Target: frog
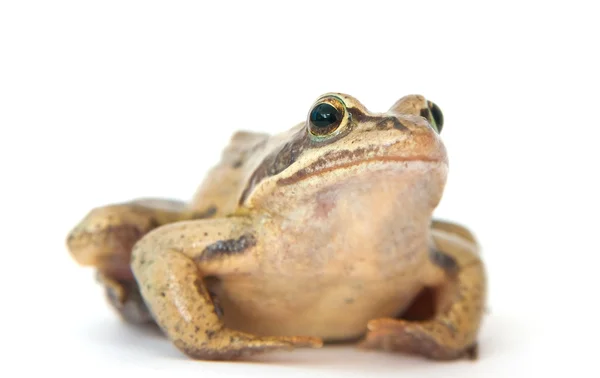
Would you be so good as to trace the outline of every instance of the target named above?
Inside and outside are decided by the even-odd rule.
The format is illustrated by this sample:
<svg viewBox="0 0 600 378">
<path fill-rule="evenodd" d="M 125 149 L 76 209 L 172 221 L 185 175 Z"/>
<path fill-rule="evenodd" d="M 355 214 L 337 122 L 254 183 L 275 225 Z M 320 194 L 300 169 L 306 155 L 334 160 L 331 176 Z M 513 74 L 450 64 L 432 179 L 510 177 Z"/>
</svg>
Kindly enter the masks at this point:
<svg viewBox="0 0 600 378">
<path fill-rule="evenodd" d="M 104 285 L 108 301 L 127 323 L 154 323 L 183 355 L 196 360 L 233 360 L 269 351 L 315 348 L 337 343 L 354 343 L 360 349 L 412 355 L 435 361 L 477 358 L 478 343 L 487 297 L 487 278 L 479 244 L 472 231 L 461 224 L 433 216 L 442 198 L 449 170 L 448 153 L 440 135 L 445 121 L 440 107 L 420 94 L 403 95 L 386 112 L 372 112 L 351 95 L 332 91 L 318 97 L 311 105 L 304 121 L 283 132 L 272 134 L 243 130 L 233 133 L 218 162 L 210 168 L 189 201 L 147 197 L 93 208 L 71 231 L 67 238 L 67 248 L 77 264 L 96 268 L 98 280 Z"/>
</svg>

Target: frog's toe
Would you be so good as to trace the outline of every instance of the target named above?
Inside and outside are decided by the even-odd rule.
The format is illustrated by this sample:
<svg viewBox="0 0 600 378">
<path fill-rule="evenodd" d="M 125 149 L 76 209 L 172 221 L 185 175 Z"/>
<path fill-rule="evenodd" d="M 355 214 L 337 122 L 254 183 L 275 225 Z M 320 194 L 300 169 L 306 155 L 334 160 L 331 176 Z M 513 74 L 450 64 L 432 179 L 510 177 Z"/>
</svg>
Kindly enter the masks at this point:
<svg viewBox="0 0 600 378">
<path fill-rule="evenodd" d="M 432 321 L 418 322 L 408 321 L 401 319 L 384 318 L 372 320 L 368 324 L 368 333 L 359 346 L 368 349 L 380 349 L 390 352 L 399 352 L 420 355 L 430 359 L 439 360 L 452 360 L 465 357 L 476 358 L 476 344 L 464 347 L 456 340 L 461 338 L 453 331 L 453 327 Z"/>
<path fill-rule="evenodd" d="M 281 337 L 275 337 L 271 336 L 263 337 L 250 335 L 240 338 L 235 338 L 237 342 L 232 343 L 232 347 L 239 347 L 242 349 L 248 349 L 249 351 L 260 352 L 274 350 L 292 350 L 298 348 L 317 348 L 322 347 L 323 342 L 320 338 L 303 336 Z"/>
<path fill-rule="evenodd" d="M 294 336 L 292 337 L 275 337 L 261 338 L 261 342 L 267 344 L 272 344 L 277 347 L 279 346 L 285 348 L 285 347 L 298 348 L 319 348 L 323 346 L 323 342 L 322 339 L 316 337 L 302 336 Z"/>
<path fill-rule="evenodd" d="M 100 283 L 104 285 L 107 299 L 111 305 L 126 322 L 134 324 L 141 324 L 152 323 L 153 319 L 140 294 L 139 289 L 135 281 L 131 280 L 121 281 L 116 280 L 98 273 L 97 278 Z"/>
<path fill-rule="evenodd" d="M 202 360 L 227 360 L 238 359 L 270 351 L 286 350 L 290 351 L 297 348 L 307 347 L 312 348 L 320 348 L 323 344 L 321 339 L 313 337 L 296 336 L 292 337 L 262 337 L 225 329 L 215 333 L 211 341 L 207 343 L 198 345 L 189 345 L 180 339 L 173 342 L 175 346 L 190 358 Z"/>
</svg>

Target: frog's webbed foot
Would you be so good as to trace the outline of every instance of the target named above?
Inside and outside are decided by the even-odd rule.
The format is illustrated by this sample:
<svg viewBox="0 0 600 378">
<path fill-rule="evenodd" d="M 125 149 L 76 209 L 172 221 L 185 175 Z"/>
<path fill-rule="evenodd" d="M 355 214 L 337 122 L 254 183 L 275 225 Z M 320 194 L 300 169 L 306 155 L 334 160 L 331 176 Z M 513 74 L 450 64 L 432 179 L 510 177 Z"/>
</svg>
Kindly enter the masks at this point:
<svg viewBox="0 0 600 378">
<path fill-rule="evenodd" d="M 98 269 L 98 279 L 105 287 L 107 297 L 110 303 L 121 315 L 125 320 L 135 323 L 143 323 L 151 321 L 148 311 L 142 299 L 130 268 L 130 260 L 132 247 L 140 238 L 153 229 L 164 224 L 194 217 L 201 213 L 189 212 L 184 202 L 159 199 L 141 199 L 135 201 L 96 208 L 89 212 L 69 234 L 67 241 L 67 246 L 72 257 L 80 264 L 84 266 L 92 266 Z"/>
<path fill-rule="evenodd" d="M 159 326 L 179 350 L 194 359 L 215 360 L 232 359 L 270 350 L 289 349 L 296 347 L 319 347 L 323 342 L 317 338 L 300 336 L 294 337 L 275 337 L 254 335 L 227 328 L 219 314 L 222 310 L 217 308 L 207 287 L 205 277 L 241 273 L 255 267 L 258 242 L 246 218 L 231 217 L 209 220 L 182 222 L 166 226 L 151 232 L 134 247 L 132 263 L 133 272 L 140 286 L 142 294 Z"/>
<path fill-rule="evenodd" d="M 465 346 L 454 334 L 452 326 L 433 321 L 429 322 L 421 322 L 407 321 L 402 319 L 382 318 L 369 322 L 367 337 L 359 346 L 366 348 L 381 349 L 391 352 L 398 352 L 419 355 L 436 360 L 450 360 L 464 358 L 476 359 L 477 355 L 477 342 Z"/>
<path fill-rule="evenodd" d="M 97 279 L 104 287 L 107 300 L 125 321 L 135 324 L 153 323 L 152 317 L 144 302 L 135 280 L 117 280 L 104 275 L 100 272 L 97 272 Z"/>
<path fill-rule="evenodd" d="M 477 359 L 477 336 L 484 310 L 486 293 L 486 279 L 483 265 L 479 257 L 467 248 L 456 248 L 442 240 L 441 249 L 432 251 L 432 262 L 445 270 L 445 278 L 439 286 L 427 289 L 419 295 L 407 312 L 398 319 L 392 318 L 375 319 L 368 323 L 368 332 L 361 346 L 367 348 L 374 348 L 420 355 L 434 360 L 450 360 L 462 358 Z"/>
</svg>

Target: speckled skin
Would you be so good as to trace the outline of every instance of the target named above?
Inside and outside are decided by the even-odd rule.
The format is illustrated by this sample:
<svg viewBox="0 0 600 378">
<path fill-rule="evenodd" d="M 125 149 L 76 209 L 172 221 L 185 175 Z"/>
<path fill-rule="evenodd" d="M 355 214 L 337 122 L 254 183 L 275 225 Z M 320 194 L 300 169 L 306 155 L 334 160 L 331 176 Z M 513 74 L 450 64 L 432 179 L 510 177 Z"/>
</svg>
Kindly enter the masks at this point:
<svg viewBox="0 0 600 378">
<path fill-rule="evenodd" d="M 344 115 L 332 132 L 316 136 L 310 120 L 276 136 L 238 131 L 223 154 L 221 163 L 213 168 L 189 204 L 162 200 L 142 200 L 95 209 L 70 233 L 67 245 L 77 262 L 97 267 L 111 303 L 130 322 L 156 321 L 176 347 L 194 359 L 227 359 L 272 349 L 321 346 L 323 342 L 362 339 L 361 347 L 415 353 L 433 359 L 452 359 L 475 355 L 479 329 L 486 297 L 486 276 L 474 236 L 462 226 L 430 218 L 443 193 L 448 167 L 446 151 L 438 134 L 442 120 L 436 121 L 431 103 L 416 95 L 403 97 L 385 113 L 371 113 L 353 97 L 339 93 L 322 95 L 315 104 L 330 103 Z"/>
</svg>

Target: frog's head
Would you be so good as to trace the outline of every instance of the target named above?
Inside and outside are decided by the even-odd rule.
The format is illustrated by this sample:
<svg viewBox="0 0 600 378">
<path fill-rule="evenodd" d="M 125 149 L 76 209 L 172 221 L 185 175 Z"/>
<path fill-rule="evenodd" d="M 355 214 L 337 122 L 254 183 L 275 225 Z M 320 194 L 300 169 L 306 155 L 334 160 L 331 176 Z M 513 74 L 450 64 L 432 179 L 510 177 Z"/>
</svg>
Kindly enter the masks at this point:
<svg viewBox="0 0 600 378">
<path fill-rule="evenodd" d="M 375 190 L 382 187 L 372 184 L 381 180 L 389 182 L 388 188 L 409 186 L 407 195 L 422 198 L 432 209 L 439 202 L 445 184 L 448 163 L 446 151 L 439 135 L 443 125 L 442 111 L 432 102 L 419 95 L 410 95 L 401 98 L 385 113 L 372 113 L 355 98 L 341 93 L 327 93 L 317 99 L 310 109 L 305 122 L 297 126 L 282 138 L 283 142 L 262 163 L 254 172 L 241 198 L 241 202 L 254 203 L 273 198 L 290 197 L 285 203 L 292 203 L 294 198 L 303 201 L 318 193 L 322 193 L 331 188 L 353 188 L 357 190 Z"/>
</svg>

